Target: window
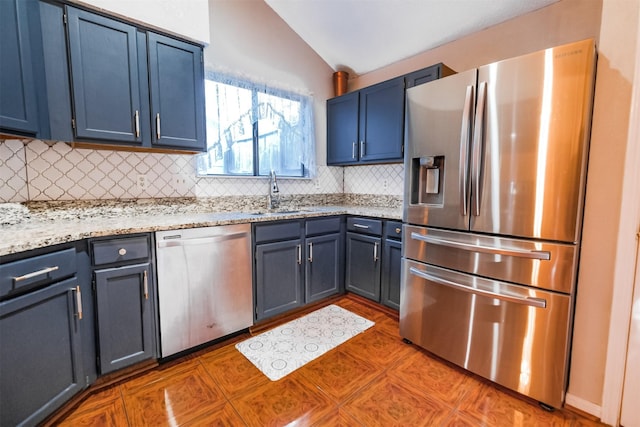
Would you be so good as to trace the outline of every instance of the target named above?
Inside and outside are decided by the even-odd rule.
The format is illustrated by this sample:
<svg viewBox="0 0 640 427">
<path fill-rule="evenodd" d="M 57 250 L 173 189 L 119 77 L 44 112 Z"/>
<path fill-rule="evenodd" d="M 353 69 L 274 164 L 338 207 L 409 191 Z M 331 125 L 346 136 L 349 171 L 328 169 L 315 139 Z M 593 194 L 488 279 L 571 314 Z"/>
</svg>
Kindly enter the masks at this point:
<svg viewBox="0 0 640 427">
<path fill-rule="evenodd" d="M 312 177 L 314 166 L 314 136 L 312 114 L 312 101 L 310 97 L 282 90 L 270 88 L 264 85 L 241 80 L 215 73 L 207 73 L 205 81 L 205 91 L 207 123 L 207 152 L 198 157 L 198 175 L 268 176 L 273 169 L 278 176 L 299 177 Z"/>
</svg>

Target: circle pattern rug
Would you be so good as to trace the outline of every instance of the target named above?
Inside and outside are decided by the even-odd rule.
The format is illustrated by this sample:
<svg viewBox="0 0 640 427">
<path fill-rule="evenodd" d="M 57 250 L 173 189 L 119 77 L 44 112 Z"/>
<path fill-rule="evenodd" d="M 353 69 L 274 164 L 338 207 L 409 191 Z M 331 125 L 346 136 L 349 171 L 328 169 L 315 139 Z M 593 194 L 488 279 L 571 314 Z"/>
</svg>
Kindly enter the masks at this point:
<svg viewBox="0 0 640 427">
<path fill-rule="evenodd" d="M 330 305 L 239 343 L 235 345 L 239 351 L 272 381 L 276 381 L 358 334 L 373 326 L 374 322 L 353 313 L 336 305 Z"/>
</svg>

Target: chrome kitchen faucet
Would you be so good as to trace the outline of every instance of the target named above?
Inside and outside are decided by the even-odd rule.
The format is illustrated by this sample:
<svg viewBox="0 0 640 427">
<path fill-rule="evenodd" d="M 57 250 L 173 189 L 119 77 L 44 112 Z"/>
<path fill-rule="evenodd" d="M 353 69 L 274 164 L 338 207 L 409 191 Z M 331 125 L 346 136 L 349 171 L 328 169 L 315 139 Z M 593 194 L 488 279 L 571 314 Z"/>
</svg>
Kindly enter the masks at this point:
<svg viewBox="0 0 640 427">
<path fill-rule="evenodd" d="M 269 209 L 275 209 L 279 207 L 280 203 L 280 196 L 276 176 L 275 170 L 271 170 L 270 175 L 269 183 L 268 206 Z"/>
</svg>

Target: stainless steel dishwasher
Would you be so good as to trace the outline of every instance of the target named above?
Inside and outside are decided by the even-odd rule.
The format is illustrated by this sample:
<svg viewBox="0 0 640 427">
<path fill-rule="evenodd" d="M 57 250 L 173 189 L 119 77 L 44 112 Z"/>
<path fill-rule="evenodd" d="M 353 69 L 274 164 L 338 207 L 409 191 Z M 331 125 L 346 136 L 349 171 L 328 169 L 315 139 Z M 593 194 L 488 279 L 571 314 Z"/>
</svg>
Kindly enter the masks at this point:
<svg viewBox="0 0 640 427">
<path fill-rule="evenodd" d="M 160 314 L 161 356 L 165 357 L 252 326 L 253 316 L 251 245 L 251 224 L 232 225 L 156 232 L 159 310 Z"/>
</svg>

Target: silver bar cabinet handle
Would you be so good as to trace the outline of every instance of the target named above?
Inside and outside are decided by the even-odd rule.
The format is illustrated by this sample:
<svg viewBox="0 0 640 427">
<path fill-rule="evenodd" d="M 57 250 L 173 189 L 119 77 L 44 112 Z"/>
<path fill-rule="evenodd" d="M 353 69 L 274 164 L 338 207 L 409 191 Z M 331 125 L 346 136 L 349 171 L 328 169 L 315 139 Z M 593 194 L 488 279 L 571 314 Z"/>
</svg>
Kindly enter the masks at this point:
<svg viewBox="0 0 640 427">
<path fill-rule="evenodd" d="M 297 247 L 297 263 L 300 264 L 301 264 L 302 260 L 302 249 L 300 244 L 298 244 Z"/>
<path fill-rule="evenodd" d="M 366 144 L 364 140 L 363 140 L 361 141 L 360 142 L 360 158 L 363 158 L 366 154 L 366 149 L 365 144 Z"/>
<path fill-rule="evenodd" d="M 147 299 L 149 298 L 148 285 L 148 274 L 147 270 L 144 270 L 143 275 L 143 290 L 144 298 Z"/>
<path fill-rule="evenodd" d="M 466 90 L 465 101 L 463 109 L 463 114 L 461 126 L 460 147 L 460 168 L 459 185 L 461 216 L 467 216 L 468 212 L 468 208 L 467 204 L 468 198 L 468 192 L 467 188 L 468 180 L 468 155 L 471 132 L 472 114 L 473 91 L 474 85 L 469 85 Z"/>
<path fill-rule="evenodd" d="M 356 142 L 352 142 L 352 158 L 355 159 L 356 159 L 356 144 L 357 146 Z"/>
<path fill-rule="evenodd" d="M 373 257 L 374 262 L 376 262 L 379 260 L 378 253 L 378 246 L 379 246 L 378 242 L 374 242 L 374 246 Z"/>
<path fill-rule="evenodd" d="M 479 83 L 476 116 L 474 125 L 473 146 L 471 172 L 472 212 L 475 216 L 480 216 L 480 175 L 483 140 L 484 140 L 484 126 L 485 104 L 487 85 L 487 81 Z"/>
<path fill-rule="evenodd" d="M 76 299 L 77 315 L 79 321 L 83 318 L 83 311 L 81 295 L 81 291 L 80 286 L 76 286 L 75 288 L 71 288 L 71 290 L 76 292 Z"/>
<path fill-rule="evenodd" d="M 465 292 L 481 295 L 506 301 L 541 308 L 546 308 L 546 300 L 532 297 L 522 297 L 507 295 L 481 289 L 470 287 L 432 275 L 427 272 L 421 271 L 414 267 L 409 268 L 410 273 L 424 279 Z"/>
<path fill-rule="evenodd" d="M 516 248 L 510 248 L 486 246 L 460 242 L 434 237 L 427 235 L 422 235 L 415 232 L 412 232 L 410 236 L 412 239 L 422 241 L 428 243 L 460 249 L 475 252 L 479 252 L 492 254 L 503 255 L 542 260 L 550 260 L 550 252 L 546 251 L 540 251 Z"/>
<path fill-rule="evenodd" d="M 352 225 L 356 228 L 367 229 L 369 229 L 369 226 L 356 223 L 355 223 Z"/>
<path fill-rule="evenodd" d="M 313 261 L 313 244 L 311 241 L 309 244 L 309 256 L 308 261 L 312 263 Z"/>
<path fill-rule="evenodd" d="M 59 269 L 59 266 L 52 266 L 54 267 L 49 267 L 33 272 L 21 276 L 15 277 L 13 278 L 14 282 L 18 282 L 24 280 L 25 280 L 41 275 L 47 274 L 47 273 L 55 271 Z"/>
<path fill-rule="evenodd" d="M 160 119 L 160 113 L 157 113 L 156 116 L 156 136 L 157 140 L 160 140 L 161 136 Z"/>
<path fill-rule="evenodd" d="M 139 112 L 140 111 L 136 110 L 134 115 L 135 133 L 135 137 L 138 138 L 140 137 L 140 127 L 139 116 Z"/>
</svg>

